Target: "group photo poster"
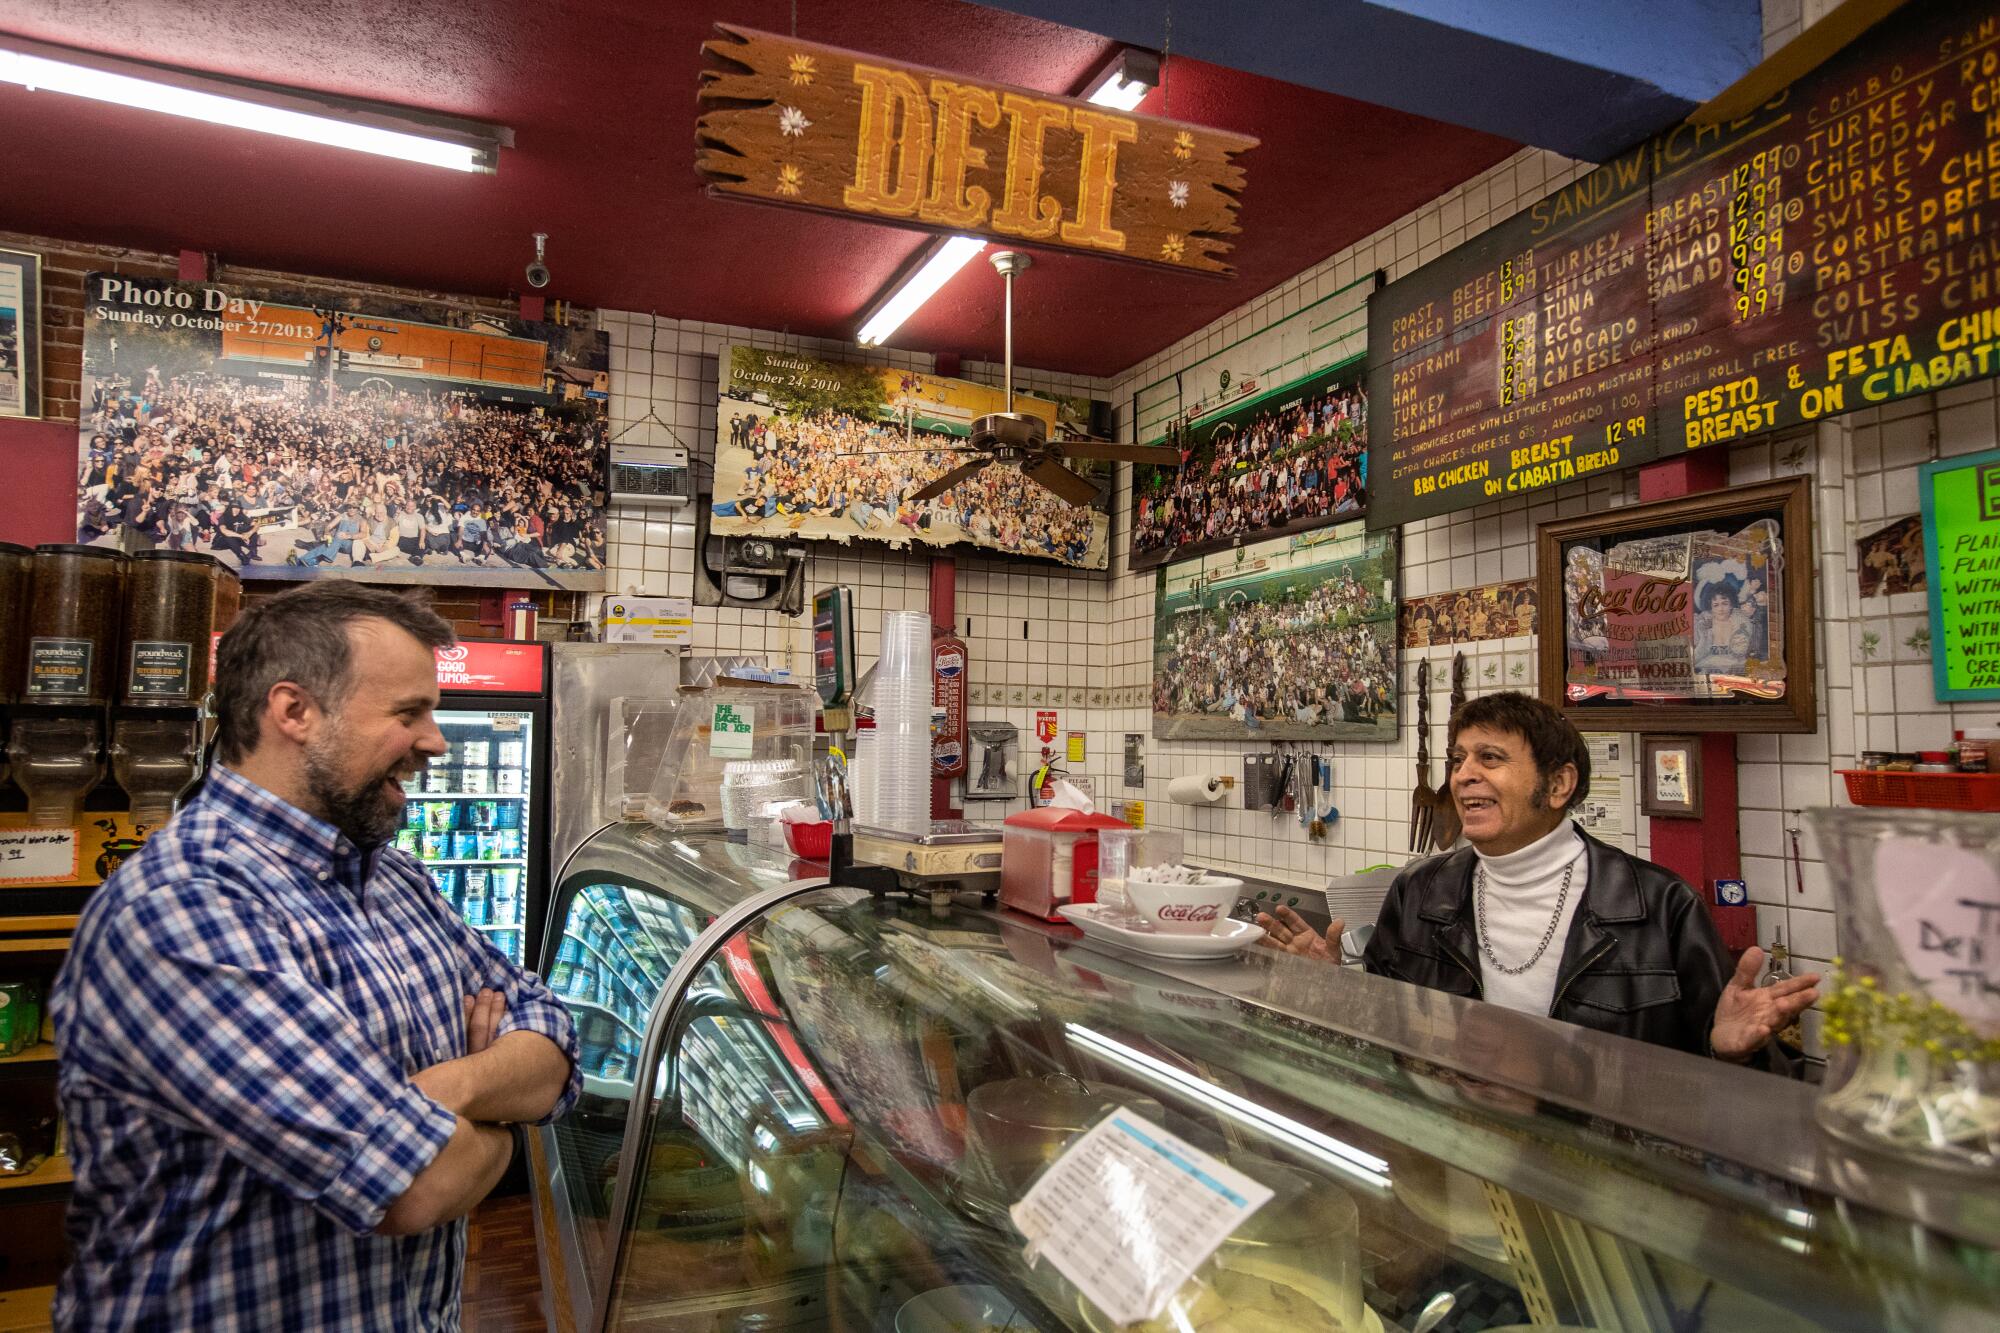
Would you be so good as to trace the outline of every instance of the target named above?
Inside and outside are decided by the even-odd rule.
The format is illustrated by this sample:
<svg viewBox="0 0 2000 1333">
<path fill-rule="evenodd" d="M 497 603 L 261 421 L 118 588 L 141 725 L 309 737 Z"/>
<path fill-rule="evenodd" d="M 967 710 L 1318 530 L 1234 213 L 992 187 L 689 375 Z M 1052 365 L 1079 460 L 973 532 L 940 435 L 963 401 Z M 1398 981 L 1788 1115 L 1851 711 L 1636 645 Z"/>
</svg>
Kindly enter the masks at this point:
<svg viewBox="0 0 2000 1333">
<path fill-rule="evenodd" d="M 609 337 L 591 329 L 516 320 L 444 305 L 96 274 L 86 277 L 79 447 L 78 541 L 133 550 L 158 547 L 212 554 L 249 578 L 294 579 L 359 572 L 376 582 L 602 590 L 606 574 L 605 469 L 609 379 Z"/>
<path fill-rule="evenodd" d="M 973 547 L 1101 571 L 1108 566 L 1110 468 L 1106 464 L 1071 462 L 1069 468 L 1100 483 L 1100 498 L 1092 504 L 1070 505 L 1007 463 L 997 463 L 933 499 L 914 504 L 909 497 L 974 456 L 967 448 L 974 420 L 1006 409 L 1005 394 L 997 387 L 891 367 L 831 361 L 807 355 L 742 345 L 722 347 L 718 360 L 719 401 L 711 531 L 719 535 Z M 1050 439 L 1105 434 L 1109 406 L 1096 400 L 1015 394 L 1014 411 L 1043 419 Z"/>
<path fill-rule="evenodd" d="M 1138 568 L 1362 517 L 1367 509 L 1367 401 L 1361 360 L 1355 359 L 1235 404 L 1151 442 L 1178 445 L 1183 456 L 1178 468 L 1135 465 L 1131 514 L 1133 563 Z"/>
<path fill-rule="evenodd" d="M 1161 739 L 1344 740 L 1394 742 L 1398 734 L 1397 550 L 1394 531 L 1370 533 L 1358 522 L 1250 545 L 1160 568 L 1156 595 L 1153 685 L 1154 736 Z"/>
</svg>

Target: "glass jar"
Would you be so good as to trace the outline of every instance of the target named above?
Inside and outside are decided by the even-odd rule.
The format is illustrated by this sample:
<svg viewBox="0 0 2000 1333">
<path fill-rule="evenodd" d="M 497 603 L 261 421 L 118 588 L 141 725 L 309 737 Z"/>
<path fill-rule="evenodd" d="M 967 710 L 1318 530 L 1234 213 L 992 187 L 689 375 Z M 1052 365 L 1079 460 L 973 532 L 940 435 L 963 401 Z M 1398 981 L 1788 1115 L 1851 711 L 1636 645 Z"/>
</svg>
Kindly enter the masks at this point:
<svg viewBox="0 0 2000 1333">
<path fill-rule="evenodd" d="M 203 554 L 157 549 L 134 554 L 129 570 L 125 622 L 129 644 L 122 687 L 123 701 L 130 706 L 187 707 L 200 704 L 209 691 L 210 635 L 215 610 L 217 561 Z"/>
<path fill-rule="evenodd" d="M 6 644 L 6 650 L 0 653 L 0 704 L 20 698 L 25 676 L 26 659 L 20 647 L 25 638 L 25 620 L 29 603 L 33 552 L 30 548 L 0 541 L 0 644 Z"/>
<path fill-rule="evenodd" d="M 24 699 L 34 702 L 72 705 L 108 703 L 120 645 L 128 558 L 108 548 L 71 544 L 44 544 L 34 550 L 26 641 Z"/>
<path fill-rule="evenodd" d="M 1825 808 L 1807 812 L 1827 860 L 1840 929 L 1840 957 L 1821 1005 L 1829 1054 L 1828 1076 L 1815 1116 L 1826 1131 L 1850 1143 L 1928 1165 L 1985 1173 L 2000 1172 L 2000 820 L 1989 814 L 1913 809 Z"/>
</svg>

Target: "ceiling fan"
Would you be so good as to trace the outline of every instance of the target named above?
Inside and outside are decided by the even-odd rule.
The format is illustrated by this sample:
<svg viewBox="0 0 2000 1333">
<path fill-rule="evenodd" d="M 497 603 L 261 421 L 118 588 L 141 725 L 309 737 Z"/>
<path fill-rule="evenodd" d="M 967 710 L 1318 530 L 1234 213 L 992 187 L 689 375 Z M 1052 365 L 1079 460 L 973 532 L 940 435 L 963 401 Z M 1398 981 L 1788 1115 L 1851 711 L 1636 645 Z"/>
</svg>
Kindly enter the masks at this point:
<svg viewBox="0 0 2000 1333">
<path fill-rule="evenodd" d="M 943 452 L 974 455 L 910 496 L 911 504 L 935 499 L 997 462 L 1013 464 L 1021 474 L 1071 505 L 1088 504 L 1097 497 L 1100 484 L 1064 466 L 1065 460 L 1127 462 L 1179 467 L 1181 452 L 1172 447 L 1128 444 L 1081 436 L 1051 440 L 1041 417 L 1013 411 L 1013 289 L 1015 276 L 1031 265 L 1029 255 L 1001 250 L 990 261 L 1006 281 L 1004 363 L 1005 411 L 983 415 L 973 422 L 968 445 L 954 449 L 898 451 L 894 452 Z"/>
</svg>

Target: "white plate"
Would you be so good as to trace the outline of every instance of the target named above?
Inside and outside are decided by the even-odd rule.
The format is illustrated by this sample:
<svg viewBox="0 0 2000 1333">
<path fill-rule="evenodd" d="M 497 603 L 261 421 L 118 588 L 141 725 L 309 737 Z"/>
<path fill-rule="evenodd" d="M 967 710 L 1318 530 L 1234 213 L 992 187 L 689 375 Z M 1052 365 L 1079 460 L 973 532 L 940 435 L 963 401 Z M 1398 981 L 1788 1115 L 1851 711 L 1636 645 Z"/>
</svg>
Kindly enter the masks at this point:
<svg viewBox="0 0 2000 1333">
<path fill-rule="evenodd" d="M 1265 929 L 1253 923 L 1227 918 L 1210 934 L 1177 934 L 1156 930 L 1134 917 L 1110 912 L 1100 904 L 1066 904 L 1057 909 L 1060 915 L 1079 927 L 1087 938 L 1158 957 L 1185 960 L 1229 957 L 1240 953 L 1264 938 Z"/>
</svg>

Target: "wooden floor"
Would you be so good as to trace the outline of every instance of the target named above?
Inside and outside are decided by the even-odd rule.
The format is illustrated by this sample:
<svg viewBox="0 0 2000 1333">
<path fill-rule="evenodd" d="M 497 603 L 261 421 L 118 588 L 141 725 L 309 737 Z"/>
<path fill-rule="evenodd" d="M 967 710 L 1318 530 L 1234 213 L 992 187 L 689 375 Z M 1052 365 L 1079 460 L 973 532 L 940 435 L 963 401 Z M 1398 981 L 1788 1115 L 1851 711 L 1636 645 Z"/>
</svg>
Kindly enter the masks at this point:
<svg viewBox="0 0 2000 1333">
<path fill-rule="evenodd" d="M 548 1327 L 541 1289 L 541 1280 L 530 1200 L 526 1195 L 483 1203 L 470 1218 L 467 1261 L 463 1289 L 463 1333 L 544 1333 Z"/>
</svg>

